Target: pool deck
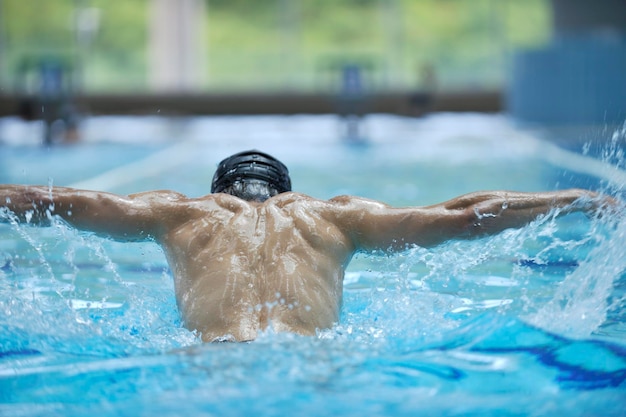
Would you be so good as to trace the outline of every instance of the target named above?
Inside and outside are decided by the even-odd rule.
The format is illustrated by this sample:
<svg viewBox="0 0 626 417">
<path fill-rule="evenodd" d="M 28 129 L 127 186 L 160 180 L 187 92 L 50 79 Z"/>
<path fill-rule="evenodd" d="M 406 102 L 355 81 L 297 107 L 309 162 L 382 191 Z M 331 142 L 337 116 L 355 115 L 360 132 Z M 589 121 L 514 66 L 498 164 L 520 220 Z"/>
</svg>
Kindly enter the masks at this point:
<svg viewBox="0 0 626 417">
<path fill-rule="evenodd" d="M 397 91 L 365 92 L 357 96 L 343 96 L 338 92 L 308 93 L 304 92 L 192 93 L 77 94 L 71 98 L 78 108 L 90 114 L 99 115 L 145 115 L 149 114 L 172 115 L 245 115 L 272 114 L 385 113 L 412 116 L 435 112 L 499 112 L 503 110 L 503 99 L 500 91 L 472 91 L 444 92 L 436 93 L 417 91 Z M 0 117 L 19 115 L 25 106 L 37 104 L 38 97 L 33 95 L 0 94 Z"/>
</svg>

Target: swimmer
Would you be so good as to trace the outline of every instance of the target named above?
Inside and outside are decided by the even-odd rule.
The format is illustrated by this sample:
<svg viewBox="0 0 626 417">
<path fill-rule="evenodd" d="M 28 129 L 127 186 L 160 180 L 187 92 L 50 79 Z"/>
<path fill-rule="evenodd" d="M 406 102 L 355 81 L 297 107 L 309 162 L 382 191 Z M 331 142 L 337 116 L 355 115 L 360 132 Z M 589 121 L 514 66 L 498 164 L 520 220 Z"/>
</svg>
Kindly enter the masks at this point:
<svg viewBox="0 0 626 417">
<path fill-rule="evenodd" d="M 246 151 L 228 157 L 219 164 L 212 181 L 211 194 L 198 198 L 189 198 L 174 191 L 152 191 L 126 196 L 61 187 L 0 185 L 0 206 L 11 211 L 18 221 L 36 225 L 49 225 L 52 216 L 57 216 L 75 228 L 120 241 L 138 241 L 153 240 L 163 248 L 173 275 L 177 304 L 186 328 L 199 332 L 204 341 L 250 341 L 270 326 L 275 330 L 310 335 L 337 324 L 340 315 L 344 272 L 353 255 L 361 251 L 400 252 L 413 245 L 431 247 L 451 239 L 466 239 L 495 234 L 508 228 L 520 227 L 558 207 L 564 213 L 578 211 L 593 212 L 609 201 L 590 191 L 575 189 L 554 192 L 524 193 L 503 191 L 470 193 L 432 206 L 395 208 L 379 202 L 353 196 L 341 196 L 325 201 L 291 191 L 291 182 L 287 167 L 270 155 L 256 151 Z"/>
</svg>

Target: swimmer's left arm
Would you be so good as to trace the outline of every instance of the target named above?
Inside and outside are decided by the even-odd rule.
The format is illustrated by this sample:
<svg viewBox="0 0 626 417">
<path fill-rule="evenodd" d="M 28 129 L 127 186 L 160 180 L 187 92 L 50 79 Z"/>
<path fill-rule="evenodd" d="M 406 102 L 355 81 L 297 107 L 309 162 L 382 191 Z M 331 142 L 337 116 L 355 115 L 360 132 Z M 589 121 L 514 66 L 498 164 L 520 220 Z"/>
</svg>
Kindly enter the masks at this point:
<svg viewBox="0 0 626 417">
<path fill-rule="evenodd" d="M 168 211 L 163 209 L 169 200 L 179 198 L 180 194 L 168 192 L 155 192 L 124 196 L 104 192 L 81 190 L 63 187 L 0 185 L 0 207 L 5 207 L 16 216 L 18 221 L 36 225 L 48 225 L 54 216 L 58 216 L 74 227 L 110 238 L 124 241 L 145 240 L 159 234 L 163 217 L 168 215 Z"/>
<path fill-rule="evenodd" d="M 520 227 L 555 209 L 561 209 L 563 213 L 578 211 L 590 212 L 606 205 L 614 205 L 615 201 L 586 190 L 573 189 L 561 191 L 537 193 L 525 193 L 500 191 L 471 193 L 433 206 L 421 207 L 394 208 L 381 203 L 363 199 L 348 197 L 343 197 L 333 200 L 338 205 L 340 214 L 339 224 L 348 230 L 357 250 L 371 250 L 396 251 L 406 249 L 407 245 L 416 245 L 426 247 L 435 246 L 451 239 L 466 239 L 498 233 L 508 228 Z"/>
</svg>

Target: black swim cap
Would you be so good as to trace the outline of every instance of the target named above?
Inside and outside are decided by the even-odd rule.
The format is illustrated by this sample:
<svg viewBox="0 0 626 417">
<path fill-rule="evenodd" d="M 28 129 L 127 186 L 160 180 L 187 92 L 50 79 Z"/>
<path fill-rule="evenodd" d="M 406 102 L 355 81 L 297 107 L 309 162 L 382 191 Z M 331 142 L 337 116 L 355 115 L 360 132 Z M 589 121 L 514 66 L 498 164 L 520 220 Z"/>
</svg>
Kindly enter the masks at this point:
<svg viewBox="0 0 626 417">
<path fill-rule="evenodd" d="M 212 180 L 211 193 L 219 193 L 236 182 L 247 179 L 256 179 L 264 181 L 268 183 L 280 193 L 291 191 L 291 183 L 287 167 L 275 158 L 267 154 L 254 150 L 236 153 L 220 162 Z"/>
</svg>

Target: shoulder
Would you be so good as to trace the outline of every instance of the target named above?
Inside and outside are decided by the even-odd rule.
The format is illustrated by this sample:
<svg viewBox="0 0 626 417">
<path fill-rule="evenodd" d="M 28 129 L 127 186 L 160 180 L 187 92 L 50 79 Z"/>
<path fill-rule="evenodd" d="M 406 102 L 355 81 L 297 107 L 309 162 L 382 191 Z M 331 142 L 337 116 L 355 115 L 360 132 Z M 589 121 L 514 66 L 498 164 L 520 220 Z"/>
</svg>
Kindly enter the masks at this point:
<svg viewBox="0 0 626 417">
<path fill-rule="evenodd" d="M 143 203 L 160 207 L 182 207 L 186 206 L 193 207 L 208 207 L 212 205 L 221 206 L 227 205 L 235 203 L 236 198 L 223 194 L 211 194 L 199 197 L 189 197 L 184 194 L 175 191 L 167 190 L 155 190 L 128 195 L 128 199 L 139 203 Z"/>
<path fill-rule="evenodd" d="M 199 197 L 189 197 L 179 192 L 167 190 L 157 190 L 131 194 L 126 198 L 131 207 L 149 213 L 157 218 L 173 220 L 174 218 L 181 219 L 202 216 L 221 208 L 217 195 L 210 195 Z"/>
<path fill-rule="evenodd" d="M 293 204 L 317 204 L 331 206 L 342 206 L 352 204 L 383 204 L 383 203 L 373 200 L 361 197 L 346 195 L 335 196 L 327 200 L 319 199 L 302 193 L 292 192 L 287 192 L 275 196 L 268 200 L 269 203 L 281 206 Z"/>
<path fill-rule="evenodd" d="M 371 215 L 378 213 L 382 213 L 388 210 L 389 206 L 381 202 L 365 198 L 345 195 L 334 197 L 328 200 L 317 199 L 304 194 L 290 192 L 273 198 L 267 202 L 275 205 L 280 209 L 292 212 L 293 215 L 317 215 L 338 225 L 353 221 L 357 218 L 364 219 Z"/>
<path fill-rule="evenodd" d="M 303 209 L 312 210 L 330 210 L 341 205 L 343 203 L 335 198 L 328 200 L 319 199 L 305 194 L 294 192 L 287 192 L 275 196 L 267 200 L 264 205 L 269 206 L 273 206 L 280 209 L 287 210 L 299 210 Z"/>
<path fill-rule="evenodd" d="M 345 195 L 340 195 L 342 196 L 337 196 L 329 200 L 329 203 L 338 207 L 348 208 L 353 207 L 371 208 L 382 207 L 389 207 L 388 205 L 379 201 L 374 200 L 362 197 L 353 196 Z"/>
<path fill-rule="evenodd" d="M 263 204 L 268 205 L 272 205 L 278 207 L 285 208 L 283 207 L 297 206 L 303 204 L 308 204 L 316 202 L 322 202 L 322 200 L 317 199 L 308 195 L 296 192 L 285 192 L 272 197 Z"/>
<path fill-rule="evenodd" d="M 189 200 L 184 194 L 177 192 L 169 190 L 157 190 L 155 191 L 150 191 L 132 194 L 128 196 L 131 200 L 152 201 L 164 201 L 162 202 L 170 201 L 174 202 L 187 201 Z"/>
</svg>

